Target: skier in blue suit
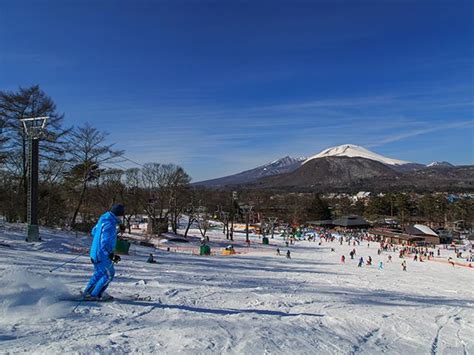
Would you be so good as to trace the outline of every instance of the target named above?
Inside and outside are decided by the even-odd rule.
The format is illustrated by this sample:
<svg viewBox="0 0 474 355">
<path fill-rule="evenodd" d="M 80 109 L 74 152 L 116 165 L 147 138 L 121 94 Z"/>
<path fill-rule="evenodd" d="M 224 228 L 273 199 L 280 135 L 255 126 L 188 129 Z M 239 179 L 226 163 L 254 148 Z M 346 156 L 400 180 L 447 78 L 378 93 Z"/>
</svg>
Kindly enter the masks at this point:
<svg viewBox="0 0 474 355">
<path fill-rule="evenodd" d="M 123 205 L 114 205 L 111 210 L 103 214 L 92 230 L 93 239 L 90 251 L 90 257 L 94 267 L 94 272 L 83 294 L 85 299 L 104 299 L 104 292 L 114 277 L 115 273 L 113 263 L 120 262 L 120 256 L 114 254 L 117 237 L 117 231 L 116 226 L 120 224 L 122 220 L 118 217 L 124 216 L 125 211 Z M 106 297 L 111 299 L 111 296 Z"/>
</svg>

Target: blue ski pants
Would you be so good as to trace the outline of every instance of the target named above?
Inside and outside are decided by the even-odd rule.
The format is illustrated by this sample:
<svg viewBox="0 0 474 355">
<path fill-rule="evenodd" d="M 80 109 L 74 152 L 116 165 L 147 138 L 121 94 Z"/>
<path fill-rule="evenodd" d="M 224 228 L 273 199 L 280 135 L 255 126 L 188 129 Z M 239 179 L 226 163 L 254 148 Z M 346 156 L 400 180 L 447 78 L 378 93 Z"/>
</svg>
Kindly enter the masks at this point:
<svg viewBox="0 0 474 355">
<path fill-rule="evenodd" d="M 85 294 L 89 294 L 94 297 L 101 297 L 103 293 L 107 288 L 110 283 L 113 279 L 115 274 L 113 263 L 109 258 L 100 262 L 94 263 L 94 272 L 84 292 Z"/>
</svg>

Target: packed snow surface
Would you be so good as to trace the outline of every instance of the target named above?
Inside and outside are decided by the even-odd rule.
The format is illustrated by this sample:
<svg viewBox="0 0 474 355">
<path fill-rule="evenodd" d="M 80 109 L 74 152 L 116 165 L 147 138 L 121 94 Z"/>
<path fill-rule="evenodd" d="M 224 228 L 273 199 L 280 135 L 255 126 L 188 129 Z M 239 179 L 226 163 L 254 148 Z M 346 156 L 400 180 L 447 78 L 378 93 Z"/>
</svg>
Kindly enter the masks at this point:
<svg viewBox="0 0 474 355">
<path fill-rule="evenodd" d="M 263 245 L 256 236 L 251 236 L 252 246 L 244 247 L 244 235 L 238 234 L 234 246 L 239 254 L 225 257 L 218 255 L 203 257 L 195 255 L 198 243 L 175 244 L 169 243 L 161 250 L 135 245 L 116 267 L 116 278 L 107 291 L 118 299 L 108 303 L 83 303 L 73 312 L 76 302 L 72 300 L 85 285 L 92 270 L 88 257 L 83 255 L 62 268 L 49 273 L 52 268 L 86 251 L 91 239 L 58 231 L 42 230 L 43 242 L 31 244 L 24 243 L 24 231 L 16 226 L 9 226 L 0 236 L 0 353 L 34 353 L 38 354 L 73 353 L 152 353 L 169 354 L 186 353 L 213 354 L 218 353 L 243 354 L 474 354 L 474 269 L 433 261 L 417 262 L 407 258 L 408 269 L 403 273 L 397 253 L 385 252 L 377 256 L 377 245 L 364 243 L 356 247 L 334 243 L 301 241 L 290 247 L 291 259 L 276 255 L 275 251 L 278 246 L 284 256 L 287 248 L 280 236 L 270 240 L 270 246 Z M 212 250 L 218 254 L 221 247 L 229 244 L 218 230 L 210 232 Z M 374 266 L 357 267 L 357 258 L 370 256 L 374 259 Z M 154 254 L 158 264 L 146 264 L 145 260 L 150 252 Z M 454 251 L 442 249 L 442 259 L 454 255 Z M 347 254 L 354 247 L 357 257 L 352 261 Z M 383 270 L 376 268 L 379 261 L 386 263 Z M 386 262 L 388 255 L 392 255 L 393 263 Z M 343 253 L 346 257 L 346 263 L 339 261 Z"/>
<path fill-rule="evenodd" d="M 308 158 L 304 163 L 305 163 L 311 160 L 326 157 L 338 156 L 351 157 L 359 157 L 377 161 L 385 164 L 392 165 L 401 165 L 408 164 L 411 162 L 388 158 L 378 154 L 370 151 L 363 147 L 355 145 L 349 144 L 328 148 L 313 156 Z"/>
</svg>

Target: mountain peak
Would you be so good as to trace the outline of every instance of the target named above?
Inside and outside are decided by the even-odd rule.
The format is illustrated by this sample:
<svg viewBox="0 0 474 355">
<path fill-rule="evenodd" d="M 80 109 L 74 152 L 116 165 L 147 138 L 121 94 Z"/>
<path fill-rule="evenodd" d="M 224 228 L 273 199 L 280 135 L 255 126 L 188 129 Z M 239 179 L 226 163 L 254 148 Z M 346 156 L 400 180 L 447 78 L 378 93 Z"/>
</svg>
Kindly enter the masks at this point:
<svg viewBox="0 0 474 355">
<path fill-rule="evenodd" d="M 345 144 L 329 148 L 328 148 L 313 156 L 307 159 L 303 164 L 304 164 L 311 160 L 320 158 L 336 156 L 357 157 L 378 161 L 385 164 L 390 165 L 400 165 L 409 164 L 410 162 L 385 157 L 376 153 L 372 152 L 365 148 L 357 145 L 349 144 Z"/>
<path fill-rule="evenodd" d="M 436 161 L 427 165 L 427 167 L 454 167 L 454 165 L 446 161 Z"/>
<path fill-rule="evenodd" d="M 304 157 L 293 157 L 289 155 L 286 156 L 278 159 L 277 159 L 271 162 L 264 165 L 263 164 L 264 167 L 278 165 L 278 166 L 282 166 L 292 164 L 306 160 L 306 158 Z"/>
</svg>

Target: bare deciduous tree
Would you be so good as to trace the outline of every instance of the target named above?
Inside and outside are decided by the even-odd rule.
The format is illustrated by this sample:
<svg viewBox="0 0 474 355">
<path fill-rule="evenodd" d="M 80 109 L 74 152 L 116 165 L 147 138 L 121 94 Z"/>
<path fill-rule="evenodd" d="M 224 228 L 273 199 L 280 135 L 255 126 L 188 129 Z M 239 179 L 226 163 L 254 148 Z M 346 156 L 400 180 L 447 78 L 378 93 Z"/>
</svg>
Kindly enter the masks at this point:
<svg viewBox="0 0 474 355">
<path fill-rule="evenodd" d="M 8 139 L 8 146 L 4 148 L 7 158 L 4 162 L 4 166 L 12 173 L 16 175 L 17 189 L 17 200 L 23 200 L 24 204 L 20 204 L 21 208 L 20 214 L 23 220 L 26 220 L 26 203 L 28 160 L 27 138 L 20 120 L 31 117 L 49 116 L 46 127 L 46 133 L 42 140 L 40 153 L 41 157 L 40 163 L 44 163 L 50 160 L 62 160 L 64 155 L 65 139 L 70 130 L 62 127 L 64 115 L 57 112 L 55 102 L 41 90 L 38 85 L 26 88 L 21 88 L 17 91 L 0 91 L 0 99 L 1 139 L 4 143 Z"/>
<path fill-rule="evenodd" d="M 103 163 L 116 161 L 123 155 L 123 151 L 113 149 L 113 144 L 105 144 L 107 133 L 100 131 L 86 123 L 83 127 L 79 127 L 72 132 L 69 141 L 69 149 L 70 163 L 75 170 L 74 181 L 79 189 L 79 194 L 71 221 L 71 227 L 75 225 L 78 214 L 84 201 L 88 186 L 90 181 L 97 177 L 93 174 L 98 172 Z"/>
<path fill-rule="evenodd" d="M 142 169 L 142 182 L 144 187 L 148 193 L 147 203 L 145 205 L 145 209 L 149 219 L 149 233 L 153 233 L 157 232 L 156 227 L 159 223 L 163 223 L 171 217 L 173 230 L 177 233 L 177 228 L 179 217 L 186 205 L 186 201 L 182 198 L 190 181 L 188 174 L 179 166 L 172 164 L 146 163 Z"/>
</svg>

